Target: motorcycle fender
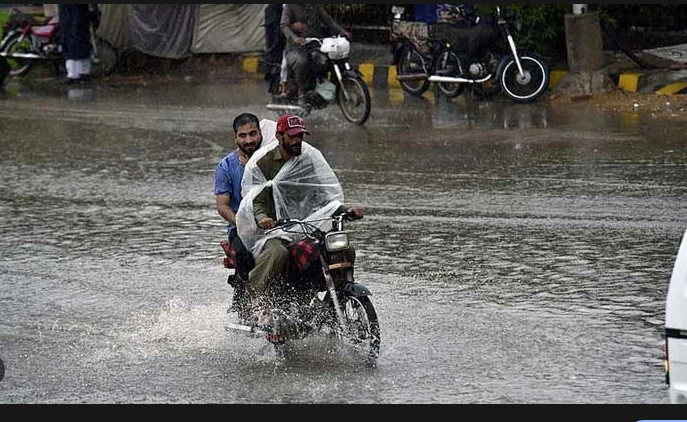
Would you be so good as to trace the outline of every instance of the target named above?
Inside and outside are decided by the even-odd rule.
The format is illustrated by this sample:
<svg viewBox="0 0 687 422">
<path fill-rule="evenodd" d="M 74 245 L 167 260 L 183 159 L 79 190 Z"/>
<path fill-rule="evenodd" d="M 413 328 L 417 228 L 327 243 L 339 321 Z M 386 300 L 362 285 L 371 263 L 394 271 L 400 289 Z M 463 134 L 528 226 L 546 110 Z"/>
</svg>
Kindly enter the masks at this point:
<svg viewBox="0 0 687 422">
<path fill-rule="evenodd" d="M 4 52 L 6 48 L 8 41 L 16 35 L 14 34 L 19 33 L 19 32 L 15 30 L 8 32 L 5 36 L 0 42 L 0 52 Z"/>
<path fill-rule="evenodd" d="M 392 58 L 393 56 L 392 62 L 393 66 L 398 64 L 401 53 L 406 47 L 411 48 L 412 48 L 412 45 L 407 41 L 403 41 L 399 42 L 393 47 L 392 52 Z"/>
<path fill-rule="evenodd" d="M 363 297 L 370 296 L 373 294 L 366 287 L 360 284 L 349 283 L 342 289 L 344 294 L 355 297 Z"/>
<path fill-rule="evenodd" d="M 347 70 L 345 71 L 344 76 L 346 76 L 354 78 L 364 79 L 363 75 L 357 68 L 353 68 L 349 70 Z"/>
</svg>

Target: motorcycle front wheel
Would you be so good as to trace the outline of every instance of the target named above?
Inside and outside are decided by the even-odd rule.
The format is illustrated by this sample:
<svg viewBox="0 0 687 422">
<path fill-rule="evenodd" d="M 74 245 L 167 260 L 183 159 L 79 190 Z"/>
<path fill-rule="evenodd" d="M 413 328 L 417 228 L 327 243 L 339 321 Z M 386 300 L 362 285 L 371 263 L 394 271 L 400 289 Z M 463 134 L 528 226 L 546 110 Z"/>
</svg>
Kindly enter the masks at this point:
<svg viewBox="0 0 687 422">
<path fill-rule="evenodd" d="M 416 79 L 407 79 L 405 80 L 399 79 L 399 84 L 404 91 L 412 95 L 419 96 L 423 95 L 430 88 L 430 83 L 427 74 L 428 72 L 426 68 L 425 61 L 420 52 L 410 46 L 406 46 L 400 53 L 396 67 L 398 77 L 413 75 L 426 75 L 420 76 Z"/>
<path fill-rule="evenodd" d="M 547 64 L 542 60 L 531 55 L 521 55 L 520 60 L 524 74 L 520 74 L 517 64 L 514 60 L 510 60 L 503 68 L 502 72 L 499 77 L 499 85 L 506 96 L 514 102 L 523 103 L 531 102 L 537 99 L 545 92 L 548 87 L 550 75 Z"/>
<path fill-rule="evenodd" d="M 15 33 L 7 42 L 3 52 L 10 54 L 28 54 L 32 53 L 31 46 L 31 42 L 29 38 L 25 38 L 20 41 L 21 34 Z M 35 63 L 34 59 L 7 57 L 7 62 L 10 69 L 8 75 L 14 77 L 24 77 L 31 69 Z"/>
<path fill-rule="evenodd" d="M 376 311 L 369 297 L 364 296 L 360 297 L 348 296 L 342 305 L 348 329 L 344 336 L 349 343 L 359 350 L 365 355 L 366 363 L 371 366 L 374 366 L 379 355 L 381 342 L 380 331 L 380 327 Z"/>
<path fill-rule="evenodd" d="M 344 116 L 347 120 L 358 125 L 363 125 L 369 118 L 371 111 L 371 99 L 368 87 L 364 81 L 358 77 L 348 76 L 342 78 L 341 86 L 339 87 L 338 98 L 339 105 Z"/>
</svg>

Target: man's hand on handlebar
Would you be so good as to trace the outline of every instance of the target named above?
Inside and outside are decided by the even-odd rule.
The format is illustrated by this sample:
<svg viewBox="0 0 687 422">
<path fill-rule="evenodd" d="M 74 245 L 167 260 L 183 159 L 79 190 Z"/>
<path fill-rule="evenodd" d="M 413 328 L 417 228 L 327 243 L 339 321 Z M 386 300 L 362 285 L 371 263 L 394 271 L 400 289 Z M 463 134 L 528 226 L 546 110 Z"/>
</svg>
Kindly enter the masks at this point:
<svg viewBox="0 0 687 422">
<path fill-rule="evenodd" d="M 347 211 L 347 215 L 349 219 L 354 220 L 358 220 L 363 218 L 364 214 L 364 208 L 358 205 L 352 205 L 348 207 Z"/>
<path fill-rule="evenodd" d="M 262 219 L 258 222 L 258 226 L 262 229 L 264 230 L 268 230 L 272 229 L 277 226 L 276 225 L 275 221 L 271 218 L 267 217 Z"/>
</svg>

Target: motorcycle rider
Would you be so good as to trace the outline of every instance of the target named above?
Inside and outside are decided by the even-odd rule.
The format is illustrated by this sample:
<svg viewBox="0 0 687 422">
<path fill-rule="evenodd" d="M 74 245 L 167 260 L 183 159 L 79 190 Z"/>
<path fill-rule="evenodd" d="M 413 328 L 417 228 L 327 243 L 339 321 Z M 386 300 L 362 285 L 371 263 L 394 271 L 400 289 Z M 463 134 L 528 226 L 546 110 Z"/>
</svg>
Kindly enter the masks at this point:
<svg viewBox="0 0 687 422">
<path fill-rule="evenodd" d="M 255 114 L 243 113 L 234 118 L 232 125 L 236 148 L 223 158 L 216 167 L 214 192 L 217 212 L 227 223 L 227 233 L 229 245 L 236 251 L 236 273 L 228 278 L 228 282 L 234 289 L 233 302 L 230 311 L 241 309 L 241 304 L 245 297 L 245 282 L 248 278 L 248 272 L 254 265 L 254 260 L 251 252 L 247 250 L 236 231 L 236 213 L 243 198 L 241 192 L 241 184 L 246 163 L 262 145 L 264 141 L 263 133 L 270 132 L 267 121 L 260 122 Z M 269 139 L 274 139 L 271 135 Z"/>
<path fill-rule="evenodd" d="M 281 28 L 286 38 L 286 44 L 285 55 L 288 66 L 288 71 L 292 72 L 297 85 L 298 105 L 306 106 L 305 94 L 307 90 L 310 66 L 310 55 L 304 46 L 306 37 L 321 38 L 337 34 L 345 37 L 350 41 L 352 37 L 351 33 L 342 28 L 327 12 L 322 4 L 284 4 L 281 17 Z"/>
<path fill-rule="evenodd" d="M 238 233 L 246 246 L 252 251 L 255 258 L 255 267 L 249 274 L 246 292 L 251 304 L 251 325 L 270 326 L 272 322 L 270 307 L 270 295 L 278 284 L 286 281 L 289 259 L 288 244 L 302 237 L 278 230 L 265 236 L 265 231 L 275 228 L 277 220 L 286 218 L 305 219 L 336 215 L 347 211 L 352 219 L 364 218 L 364 210 L 359 206 L 346 206 L 343 202 L 343 191 L 335 174 L 319 150 L 303 140 L 309 133 L 302 118 L 294 115 L 284 115 L 277 121 L 276 136 L 278 143 L 256 152 L 246 165 L 242 186 L 244 197 L 236 217 Z M 355 250 L 351 247 L 347 252 L 350 263 L 355 261 Z"/>
</svg>

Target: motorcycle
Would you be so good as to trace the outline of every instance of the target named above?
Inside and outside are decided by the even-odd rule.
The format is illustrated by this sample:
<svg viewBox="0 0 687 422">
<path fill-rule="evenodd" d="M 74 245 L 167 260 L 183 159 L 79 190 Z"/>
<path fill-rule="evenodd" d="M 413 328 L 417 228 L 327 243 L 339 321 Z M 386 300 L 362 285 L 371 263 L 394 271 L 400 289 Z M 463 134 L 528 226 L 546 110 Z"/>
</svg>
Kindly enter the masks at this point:
<svg viewBox="0 0 687 422">
<path fill-rule="evenodd" d="M 306 106 L 299 105 L 297 101 L 296 85 L 291 74 L 288 75 L 288 91 L 285 96 L 281 96 L 279 86 L 281 82 L 279 69 L 274 69 L 269 74 L 269 92 L 272 96 L 272 103 L 266 105 L 268 109 L 277 112 L 280 116 L 284 114 L 292 114 L 306 117 L 314 110 L 323 109 L 330 105 L 337 103 L 346 119 L 350 122 L 359 125 L 365 124 L 371 114 L 371 99 L 368 87 L 361 73 L 349 63 L 350 43 L 345 37 L 336 36 L 323 38 L 306 38 L 305 47 L 310 55 L 312 67 L 310 74 L 310 83 L 305 96 Z"/>
<path fill-rule="evenodd" d="M 392 51 L 397 71 L 397 77 L 403 90 L 413 95 L 422 95 L 433 82 L 439 84 L 439 89 L 448 96 L 457 95 L 464 87 L 473 87 L 481 91 L 483 95 L 491 95 L 501 91 L 512 101 L 522 103 L 532 102 L 542 96 L 548 87 L 550 76 L 548 65 L 541 55 L 519 49 L 516 44 L 513 35 L 515 15 L 504 10 L 498 5 L 495 9 L 496 18 L 492 19 L 468 12 L 465 5 L 451 5 L 454 14 L 460 17 L 468 25 L 455 25 L 451 23 L 428 24 L 426 41 L 445 43 L 454 54 L 448 56 L 449 60 L 440 61 L 434 58 L 437 52 L 418 45 L 418 41 L 404 36 L 396 31 Z M 400 27 L 402 8 L 394 8 L 394 27 Z M 439 53 L 445 54 L 447 49 L 438 49 Z"/>
<path fill-rule="evenodd" d="M 58 37 L 59 25 L 59 17 L 53 17 L 44 22 L 36 21 L 33 16 L 19 12 L 10 16 L 7 32 L 0 43 L 0 57 L 6 58 L 9 69 L 8 76 L 17 77 L 22 77 L 28 74 L 38 61 L 47 61 L 52 63 L 54 72 L 58 74 L 64 73 L 64 59 Z M 95 28 L 92 28 L 91 33 L 92 52 L 91 57 L 91 75 L 97 78 L 109 75 L 115 71 L 120 61 L 120 55 L 111 43 L 95 34 Z"/>
<path fill-rule="evenodd" d="M 367 365 L 374 366 L 380 350 L 380 327 L 375 307 L 370 299 L 371 293 L 365 286 L 356 282 L 354 278 L 354 265 L 349 260 L 345 251 L 349 249 L 349 235 L 343 224 L 353 219 L 347 212 L 330 217 L 307 220 L 287 219 L 279 220 L 275 228 L 266 233 L 280 230 L 284 233 L 297 234 L 299 239 L 287 246 L 291 259 L 286 283 L 279 286 L 271 312 L 273 324 L 264 328 L 243 323 L 249 312 L 247 301 L 243 298 L 234 301 L 240 323 L 228 323 L 228 329 L 267 339 L 274 347 L 278 357 L 286 358 L 291 343 L 305 338 L 316 333 L 332 336 L 359 351 Z M 235 267 L 234 252 L 226 240 L 220 243 L 225 253 L 224 267 L 230 269 Z M 231 274 L 228 281 L 232 286 L 242 285 L 235 280 L 236 274 Z M 332 226 L 327 230 L 320 230 L 322 222 L 328 227 L 329 220 Z M 234 292 L 235 296 L 244 292 L 239 289 Z"/>
</svg>

